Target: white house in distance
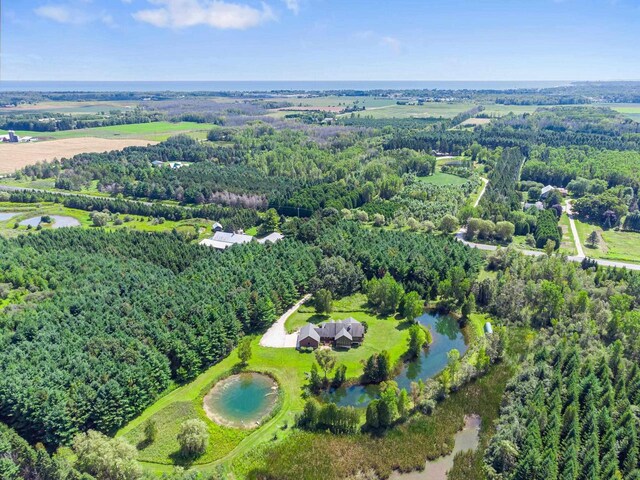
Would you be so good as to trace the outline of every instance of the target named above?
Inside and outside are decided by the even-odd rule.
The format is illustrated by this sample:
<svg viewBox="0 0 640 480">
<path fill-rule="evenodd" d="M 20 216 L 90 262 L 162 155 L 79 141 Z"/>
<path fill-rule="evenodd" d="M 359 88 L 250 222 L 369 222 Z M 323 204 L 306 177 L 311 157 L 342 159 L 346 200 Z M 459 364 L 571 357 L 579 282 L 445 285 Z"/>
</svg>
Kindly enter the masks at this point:
<svg viewBox="0 0 640 480">
<path fill-rule="evenodd" d="M 243 244 L 251 242 L 255 239 L 259 243 L 263 244 L 269 242 L 274 243 L 284 238 L 282 234 L 274 232 L 260 239 L 256 239 L 253 236 L 242 233 L 231 233 L 220 231 L 216 231 L 211 239 L 205 239 L 200 242 L 200 245 L 207 246 L 218 249 L 223 250 L 237 244 Z"/>
</svg>

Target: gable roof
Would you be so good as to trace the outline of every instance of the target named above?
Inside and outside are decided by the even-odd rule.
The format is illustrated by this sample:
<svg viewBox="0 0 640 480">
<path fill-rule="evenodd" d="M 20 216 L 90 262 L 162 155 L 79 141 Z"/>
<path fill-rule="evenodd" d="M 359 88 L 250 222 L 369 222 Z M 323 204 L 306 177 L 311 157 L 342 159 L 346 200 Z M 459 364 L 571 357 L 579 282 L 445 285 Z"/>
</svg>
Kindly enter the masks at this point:
<svg viewBox="0 0 640 480">
<path fill-rule="evenodd" d="M 344 337 L 345 338 L 349 339 L 347 340 L 352 340 L 352 335 L 345 329 L 347 328 L 343 328 L 336 334 L 335 339 L 336 340 L 337 340 Z"/>
<path fill-rule="evenodd" d="M 541 189 L 541 194 L 543 195 L 551 191 L 556 189 L 557 188 L 550 185 L 547 185 Z"/>
<path fill-rule="evenodd" d="M 315 324 L 308 323 L 302 327 L 299 333 L 299 341 L 309 338 L 316 340 L 318 343 L 320 340 L 320 336 L 316 330 Z"/>
<path fill-rule="evenodd" d="M 350 339 L 354 337 L 364 337 L 364 326 L 358 321 L 350 317 L 346 319 L 338 321 L 331 320 L 320 325 L 317 329 L 319 335 L 323 338 L 328 338 L 337 339 L 339 334 L 343 331 L 348 334 Z"/>
<path fill-rule="evenodd" d="M 212 239 L 213 241 L 222 242 L 230 244 L 242 244 L 247 243 L 253 240 L 253 238 L 251 235 L 230 233 L 226 232 L 218 231 L 220 232 L 215 232 Z"/>
<path fill-rule="evenodd" d="M 275 232 L 270 233 L 270 234 L 263 238 L 259 239 L 258 240 L 259 243 L 263 244 L 267 242 L 275 243 L 276 242 L 283 239 L 285 237 L 281 233 Z"/>
</svg>

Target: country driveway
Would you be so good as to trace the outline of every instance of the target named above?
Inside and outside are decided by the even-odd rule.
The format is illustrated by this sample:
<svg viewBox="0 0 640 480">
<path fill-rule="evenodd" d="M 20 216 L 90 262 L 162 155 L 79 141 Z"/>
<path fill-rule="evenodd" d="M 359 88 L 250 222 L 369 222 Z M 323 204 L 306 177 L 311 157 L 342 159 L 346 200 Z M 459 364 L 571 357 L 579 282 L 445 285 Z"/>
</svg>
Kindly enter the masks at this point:
<svg viewBox="0 0 640 480">
<path fill-rule="evenodd" d="M 285 327 L 285 322 L 292 314 L 296 312 L 299 307 L 311 297 L 311 295 L 307 294 L 279 318 L 264 334 L 259 342 L 260 346 L 274 348 L 295 348 L 297 341 L 297 333 L 287 334 Z"/>
<path fill-rule="evenodd" d="M 574 219 L 574 217 L 572 209 L 571 200 L 567 200 L 566 205 L 566 212 L 568 216 L 571 230 L 573 235 L 576 248 L 578 254 L 577 257 L 585 258 L 585 256 L 578 234 Z"/>
</svg>

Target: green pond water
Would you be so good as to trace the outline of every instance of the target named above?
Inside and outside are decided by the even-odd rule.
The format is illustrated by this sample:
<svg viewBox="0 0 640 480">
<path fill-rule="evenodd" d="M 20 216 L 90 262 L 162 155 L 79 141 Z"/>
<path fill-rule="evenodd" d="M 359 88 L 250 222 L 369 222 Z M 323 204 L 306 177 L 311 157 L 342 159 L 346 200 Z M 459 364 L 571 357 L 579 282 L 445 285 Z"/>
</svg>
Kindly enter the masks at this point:
<svg viewBox="0 0 640 480">
<path fill-rule="evenodd" d="M 268 416 L 276 405 L 278 394 L 278 385 L 271 377 L 256 373 L 243 373 L 241 374 L 233 375 L 217 383 L 204 398 L 204 408 L 209 418 L 219 424 L 232 427 L 247 428 L 253 428 L 259 425 L 262 419 Z"/>
</svg>

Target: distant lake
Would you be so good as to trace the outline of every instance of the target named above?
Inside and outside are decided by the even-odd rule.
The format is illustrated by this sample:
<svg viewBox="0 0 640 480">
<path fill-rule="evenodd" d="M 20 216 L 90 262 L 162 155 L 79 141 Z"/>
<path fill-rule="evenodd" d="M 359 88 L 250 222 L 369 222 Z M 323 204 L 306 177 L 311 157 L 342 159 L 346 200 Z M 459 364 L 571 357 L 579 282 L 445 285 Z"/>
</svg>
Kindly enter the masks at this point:
<svg viewBox="0 0 640 480">
<path fill-rule="evenodd" d="M 558 86 L 569 85 L 571 81 L 137 81 L 122 81 L 0 81 L 0 91 L 39 91 L 43 92 L 60 91 L 84 91 L 107 92 L 127 91 L 134 92 L 156 92 L 165 91 L 188 92 L 202 91 L 217 92 L 255 92 L 288 91 L 373 90 L 435 89 L 442 90 L 497 90 L 535 88 L 549 88 Z"/>
<path fill-rule="evenodd" d="M 52 221 L 52 227 L 53 229 L 69 227 L 76 227 L 81 225 L 79 221 L 73 217 L 54 215 L 49 215 Z M 19 223 L 20 225 L 25 226 L 37 227 L 41 222 L 42 215 L 37 217 L 34 217 L 24 220 Z"/>
</svg>

